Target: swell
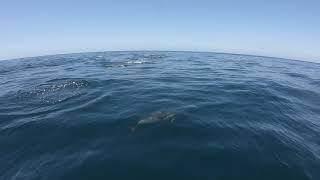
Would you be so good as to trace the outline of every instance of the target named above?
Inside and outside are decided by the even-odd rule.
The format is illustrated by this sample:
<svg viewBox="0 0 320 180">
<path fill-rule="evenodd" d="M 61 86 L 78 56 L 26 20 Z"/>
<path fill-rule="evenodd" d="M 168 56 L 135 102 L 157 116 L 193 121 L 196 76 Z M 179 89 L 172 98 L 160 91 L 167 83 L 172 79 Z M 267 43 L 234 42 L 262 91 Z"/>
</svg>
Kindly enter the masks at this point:
<svg viewBox="0 0 320 180">
<path fill-rule="evenodd" d="M 319 179 L 320 145 L 319 139 L 320 125 L 318 120 L 320 109 L 320 92 L 318 80 L 320 76 L 318 67 L 303 63 L 284 61 L 279 59 L 225 54 L 170 52 L 101 52 L 97 53 L 76 54 L 41 57 L 1 64 L 0 76 L 5 79 L 0 85 L 0 179 L 86 179 L 90 178 L 105 179 L 166 179 L 174 177 L 179 179 Z M 153 112 L 174 112 L 176 120 L 172 123 L 161 123 L 142 126 L 133 133 L 128 127 L 136 125 L 142 118 L 152 118 Z"/>
</svg>

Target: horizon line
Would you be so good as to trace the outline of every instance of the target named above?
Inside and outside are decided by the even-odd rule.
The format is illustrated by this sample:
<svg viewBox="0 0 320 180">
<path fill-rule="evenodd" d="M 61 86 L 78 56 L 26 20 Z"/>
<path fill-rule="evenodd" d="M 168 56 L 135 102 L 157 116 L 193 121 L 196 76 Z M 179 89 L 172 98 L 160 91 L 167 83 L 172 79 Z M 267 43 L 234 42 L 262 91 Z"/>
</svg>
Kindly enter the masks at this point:
<svg viewBox="0 0 320 180">
<path fill-rule="evenodd" d="M 320 62 L 316 62 L 312 61 L 298 59 L 292 58 L 277 57 L 273 56 L 263 55 L 247 54 L 243 53 L 220 52 L 216 51 L 208 51 L 186 50 L 105 50 L 101 51 L 92 51 L 74 52 L 66 53 L 48 54 L 32 56 L 21 57 L 5 59 L 0 59 L 0 61 L 20 60 L 32 58 L 46 57 L 51 56 L 67 55 L 74 54 L 96 53 L 113 52 L 177 52 L 196 53 L 205 53 L 224 54 L 234 55 L 247 56 L 255 57 L 270 58 L 274 58 L 284 60 L 304 62 L 309 63 L 313 63 L 320 64 Z"/>
</svg>

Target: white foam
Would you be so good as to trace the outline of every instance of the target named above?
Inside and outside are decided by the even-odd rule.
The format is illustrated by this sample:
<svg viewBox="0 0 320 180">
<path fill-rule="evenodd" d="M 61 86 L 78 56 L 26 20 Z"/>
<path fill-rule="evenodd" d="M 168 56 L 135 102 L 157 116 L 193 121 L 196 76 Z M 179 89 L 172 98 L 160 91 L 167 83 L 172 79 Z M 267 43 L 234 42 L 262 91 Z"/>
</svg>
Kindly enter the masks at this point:
<svg viewBox="0 0 320 180">
<path fill-rule="evenodd" d="M 134 60 L 132 61 L 127 61 L 127 64 L 143 64 L 147 62 L 144 60 Z"/>
</svg>

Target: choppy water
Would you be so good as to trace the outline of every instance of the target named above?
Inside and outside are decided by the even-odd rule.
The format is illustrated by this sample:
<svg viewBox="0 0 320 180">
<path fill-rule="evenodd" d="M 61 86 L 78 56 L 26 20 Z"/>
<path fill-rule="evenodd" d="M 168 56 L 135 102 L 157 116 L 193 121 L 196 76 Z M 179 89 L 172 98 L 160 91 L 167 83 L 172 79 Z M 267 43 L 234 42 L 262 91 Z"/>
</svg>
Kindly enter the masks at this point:
<svg viewBox="0 0 320 180">
<path fill-rule="evenodd" d="M 203 179 L 284 180 L 320 179 L 320 64 L 272 58 L 225 54 L 174 52 L 104 52 L 100 53 L 72 54 L 30 58 L 0 62 L 0 179 L 53 179 L 78 179 Z M 152 123 L 139 125 L 134 132 L 128 128 L 134 126 L 142 119 L 156 119 L 161 119 Z M 174 115 L 174 121 L 162 121 L 161 112 Z"/>
</svg>

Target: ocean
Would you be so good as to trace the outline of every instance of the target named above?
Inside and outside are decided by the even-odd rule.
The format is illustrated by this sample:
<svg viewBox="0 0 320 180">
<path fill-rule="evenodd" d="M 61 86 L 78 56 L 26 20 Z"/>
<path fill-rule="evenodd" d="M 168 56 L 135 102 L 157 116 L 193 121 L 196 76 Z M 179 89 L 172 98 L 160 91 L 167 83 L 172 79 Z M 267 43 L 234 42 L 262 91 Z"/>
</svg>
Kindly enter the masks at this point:
<svg viewBox="0 0 320 180">
<path fill-rule="evenodd" d="M 175 179 L 246 180 L 320 180 L 320 64 L 307 62 L 275 58 L 221 53 L 138 51 L 140 52 L 108 52 L 80 53 L 46 56 L 0 61 L 0 180 L 40 180 L 125 179 L 136 180 L 140 179 L 165 180 Z"/>
</svg>

